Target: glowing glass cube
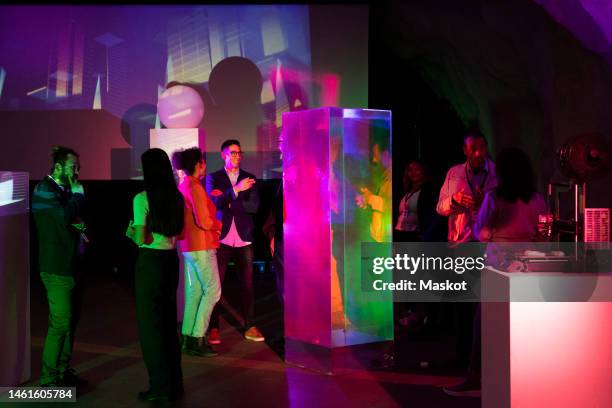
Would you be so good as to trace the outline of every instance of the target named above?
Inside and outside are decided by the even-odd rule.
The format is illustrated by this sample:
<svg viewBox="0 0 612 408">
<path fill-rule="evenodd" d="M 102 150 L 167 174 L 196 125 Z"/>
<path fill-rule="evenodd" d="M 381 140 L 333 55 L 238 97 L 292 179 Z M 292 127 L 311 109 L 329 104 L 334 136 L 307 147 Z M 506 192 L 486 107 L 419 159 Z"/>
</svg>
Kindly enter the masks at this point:
<svg viewBox="0 0 612 408">
<path fill-rule="evenodd" d="M 385 242 L 380 256 L 392 256 L 391 111 L 360 109 L 321 108 L 283 114 L 283 193 L 285 209 L 284 235 L 285 255 L 285 329 L 287 362 L 331 372 L 335 371 L 336 351 L 347 346 L 385 342 L 393 339 L 393 301 L 391 293 L 372 290 L 374 275 L 365 267 L 362 271 L 361 244 L 367 242 Z"/>
</svg>

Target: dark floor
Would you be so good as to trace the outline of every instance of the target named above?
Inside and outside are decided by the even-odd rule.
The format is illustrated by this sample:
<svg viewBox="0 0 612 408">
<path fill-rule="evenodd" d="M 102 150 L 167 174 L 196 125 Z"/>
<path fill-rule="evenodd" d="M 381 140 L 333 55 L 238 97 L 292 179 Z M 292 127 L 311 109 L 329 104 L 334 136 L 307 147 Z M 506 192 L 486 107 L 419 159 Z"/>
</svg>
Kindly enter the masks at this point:
<svg viewBox="0 0 612 408">
<path fill-rule="evenodd" d="M 272 342 L 256 343 L 244 341 L 235 326 L 237 322 L 234 308 L 227 306 L 222 323 L 221 332 L 223 343 L 218 346 L 219 356 L 206 359 L 184 356 L 182 362 L 186 391 L 184 399 L 166 406 L 189 407 L 232 407 L 236 406 L 299 407 L 480 407 L 480 398 L 451 398 L 442 392 L 441 386 L 456 382 L 460 377 L 461 370 L 445 363 L 453 357 L 447 352 L 452 346 L 443 338 L 430 339 L 403 333 L 396 343 L 395 366 L 370 371 L 356 370 L 333 376 L 318 373 L 286 365 L 282 360 L 283 350 Z M 72 366 L 91 384 L 78 393 L 76 406 L 91 407 L 128 407 L 145 405 L 136 400 L 136 393 L 147 388 L 147 376 L 139 350 L 132 281 L 127 276 L 95 274 L 84 281 L 82 314 L 77 332 Z M 264 323 L 259 327 L 269 339 L 276 337 L 281 327 L 282 316 L 274 292 L 273 275 L 269 273 L 258 273 L 255 280 L 258 300 L 257 307 Z M 32 282 L 31 302 L 32 326 L 32 381 L 27 385 L 35 385 L 39 375 L 41 350 L 46 329 L 47 309 L 44 291 L 36 278 Z M 229 276 L 224 294 L 230 303 L 234 302 L 235 284 Z M 431 361 L 428 367 L 421 367 L 420 361 Z M 29 404 L 19 403 L 15 407 L 23 407 Z"/>
</svg>

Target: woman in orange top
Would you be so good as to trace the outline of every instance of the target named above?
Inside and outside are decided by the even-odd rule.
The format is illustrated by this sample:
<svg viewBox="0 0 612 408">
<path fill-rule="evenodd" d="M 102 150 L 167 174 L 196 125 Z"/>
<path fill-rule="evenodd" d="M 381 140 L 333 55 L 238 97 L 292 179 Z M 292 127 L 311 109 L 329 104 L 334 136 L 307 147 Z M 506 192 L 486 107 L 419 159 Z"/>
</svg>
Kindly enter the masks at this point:
<svg viewBox="0 0 612 408">
<path fill-rule="evenodd" d="M 217 354 L 203 338 L 208 326 L 213 308 L 220 298 L 221 294 L 221 289 L 216 256 L 216 250 L 219 246 L 219 239 L 222 223 L 216 219 L 216 208 L 205 191 L 200 180 L 205 174 L 206 164 L 200 148 L 195 147 L 182 151 L 178 151 L 173 154 L 173 161 L 176 168 L 185 171 L 185 176 L 178 188 L 184 198 L 185 205 L 183 233 L 178 242 L 178 247 L 184 257 L 185 273 L 185 307 L 182 327 L 183 341 L 183 351 L 190 355 L 211 357 Z"/>
</svg>

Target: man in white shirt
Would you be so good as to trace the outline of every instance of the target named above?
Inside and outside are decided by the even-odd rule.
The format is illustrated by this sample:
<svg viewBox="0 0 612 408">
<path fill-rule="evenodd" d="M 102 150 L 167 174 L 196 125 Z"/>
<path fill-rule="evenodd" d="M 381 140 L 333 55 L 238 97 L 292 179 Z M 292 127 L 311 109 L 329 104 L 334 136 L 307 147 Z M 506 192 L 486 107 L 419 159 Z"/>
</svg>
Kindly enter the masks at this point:
<svg viewBox="0 0 612 408">
<path fill-rule="evenodd" d="M 448 241 L 457 244 L 462 242 L 477 241 L 474 231 L 474 225 L 477 219 L 478 211 L 482 203 L 485 193 L 494 189 L 497 184 L 494 163 L 488 159 L 488 151 L 485 137 L 479 131 L 474 131 L 464 137 L 463 151 L 467 159 L 465 163 L 452 166 L 447 173 L 445 181 L 441 189 L 437 206 L 437 211 L 440 215 L 449 217 Z"/>
<path fill-rule="evenodd" d="M 464 137 L 463 149 L 467 162 L 451 167 L 447 173 L 445 181 L 441 189 L 436 211 L 441 215 L 449 217 L 448 226 L 448 241 L 454 245 L 465 242 L 478 241 L 475 231 L 479 211 L 486 193 L 494 189 L 497 185 L 497 178 L 494 163 L 488 159 L 488 151 L 486 139 L 483 134 L 475 130 Z M 459 327 L 463 330 L 458 334 L 460 349 L 462 344 L 468 344 L 469 334 L 469 322 L 472 321 L 472 343 L 467 376 L 461 383 L 443 389 L 446 393 L 453 396 L 480 396 L 480 350 L 481 346 L 480 313 L 480 304 L 457 304 L 460 318 Z"/>
</svg>

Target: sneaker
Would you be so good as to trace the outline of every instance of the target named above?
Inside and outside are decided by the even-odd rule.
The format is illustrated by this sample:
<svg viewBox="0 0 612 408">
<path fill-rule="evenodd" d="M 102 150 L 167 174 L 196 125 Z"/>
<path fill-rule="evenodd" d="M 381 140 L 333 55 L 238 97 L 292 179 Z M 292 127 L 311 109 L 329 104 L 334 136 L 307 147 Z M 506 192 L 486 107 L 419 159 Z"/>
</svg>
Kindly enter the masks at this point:
<svg viewBox="0 0 612 408">
<path fill-rule="evenodd" d="M 480 379 L 468 377 L 461 382 L 453 386 L 448 387 L 444 387 L 443 390 L 446 394 L 453 396 L 462 397 L 481 397 L 481 384 Z"/>
<path fill-rule="evenodd" d="M 219 333 L 219 329 L 217 328 L 212 328 L 207 338 L 208 344 L 216 345 L 221 343 L 220 335 Z"/>
<path fill-rule="evenodd" d="M 254 326 L 252 326 L 246 331 L 244 335 L 245 339 L 256 342 L 261 342 L 265 341 L 265 338 L 258 329 Z"/>
</svg>

